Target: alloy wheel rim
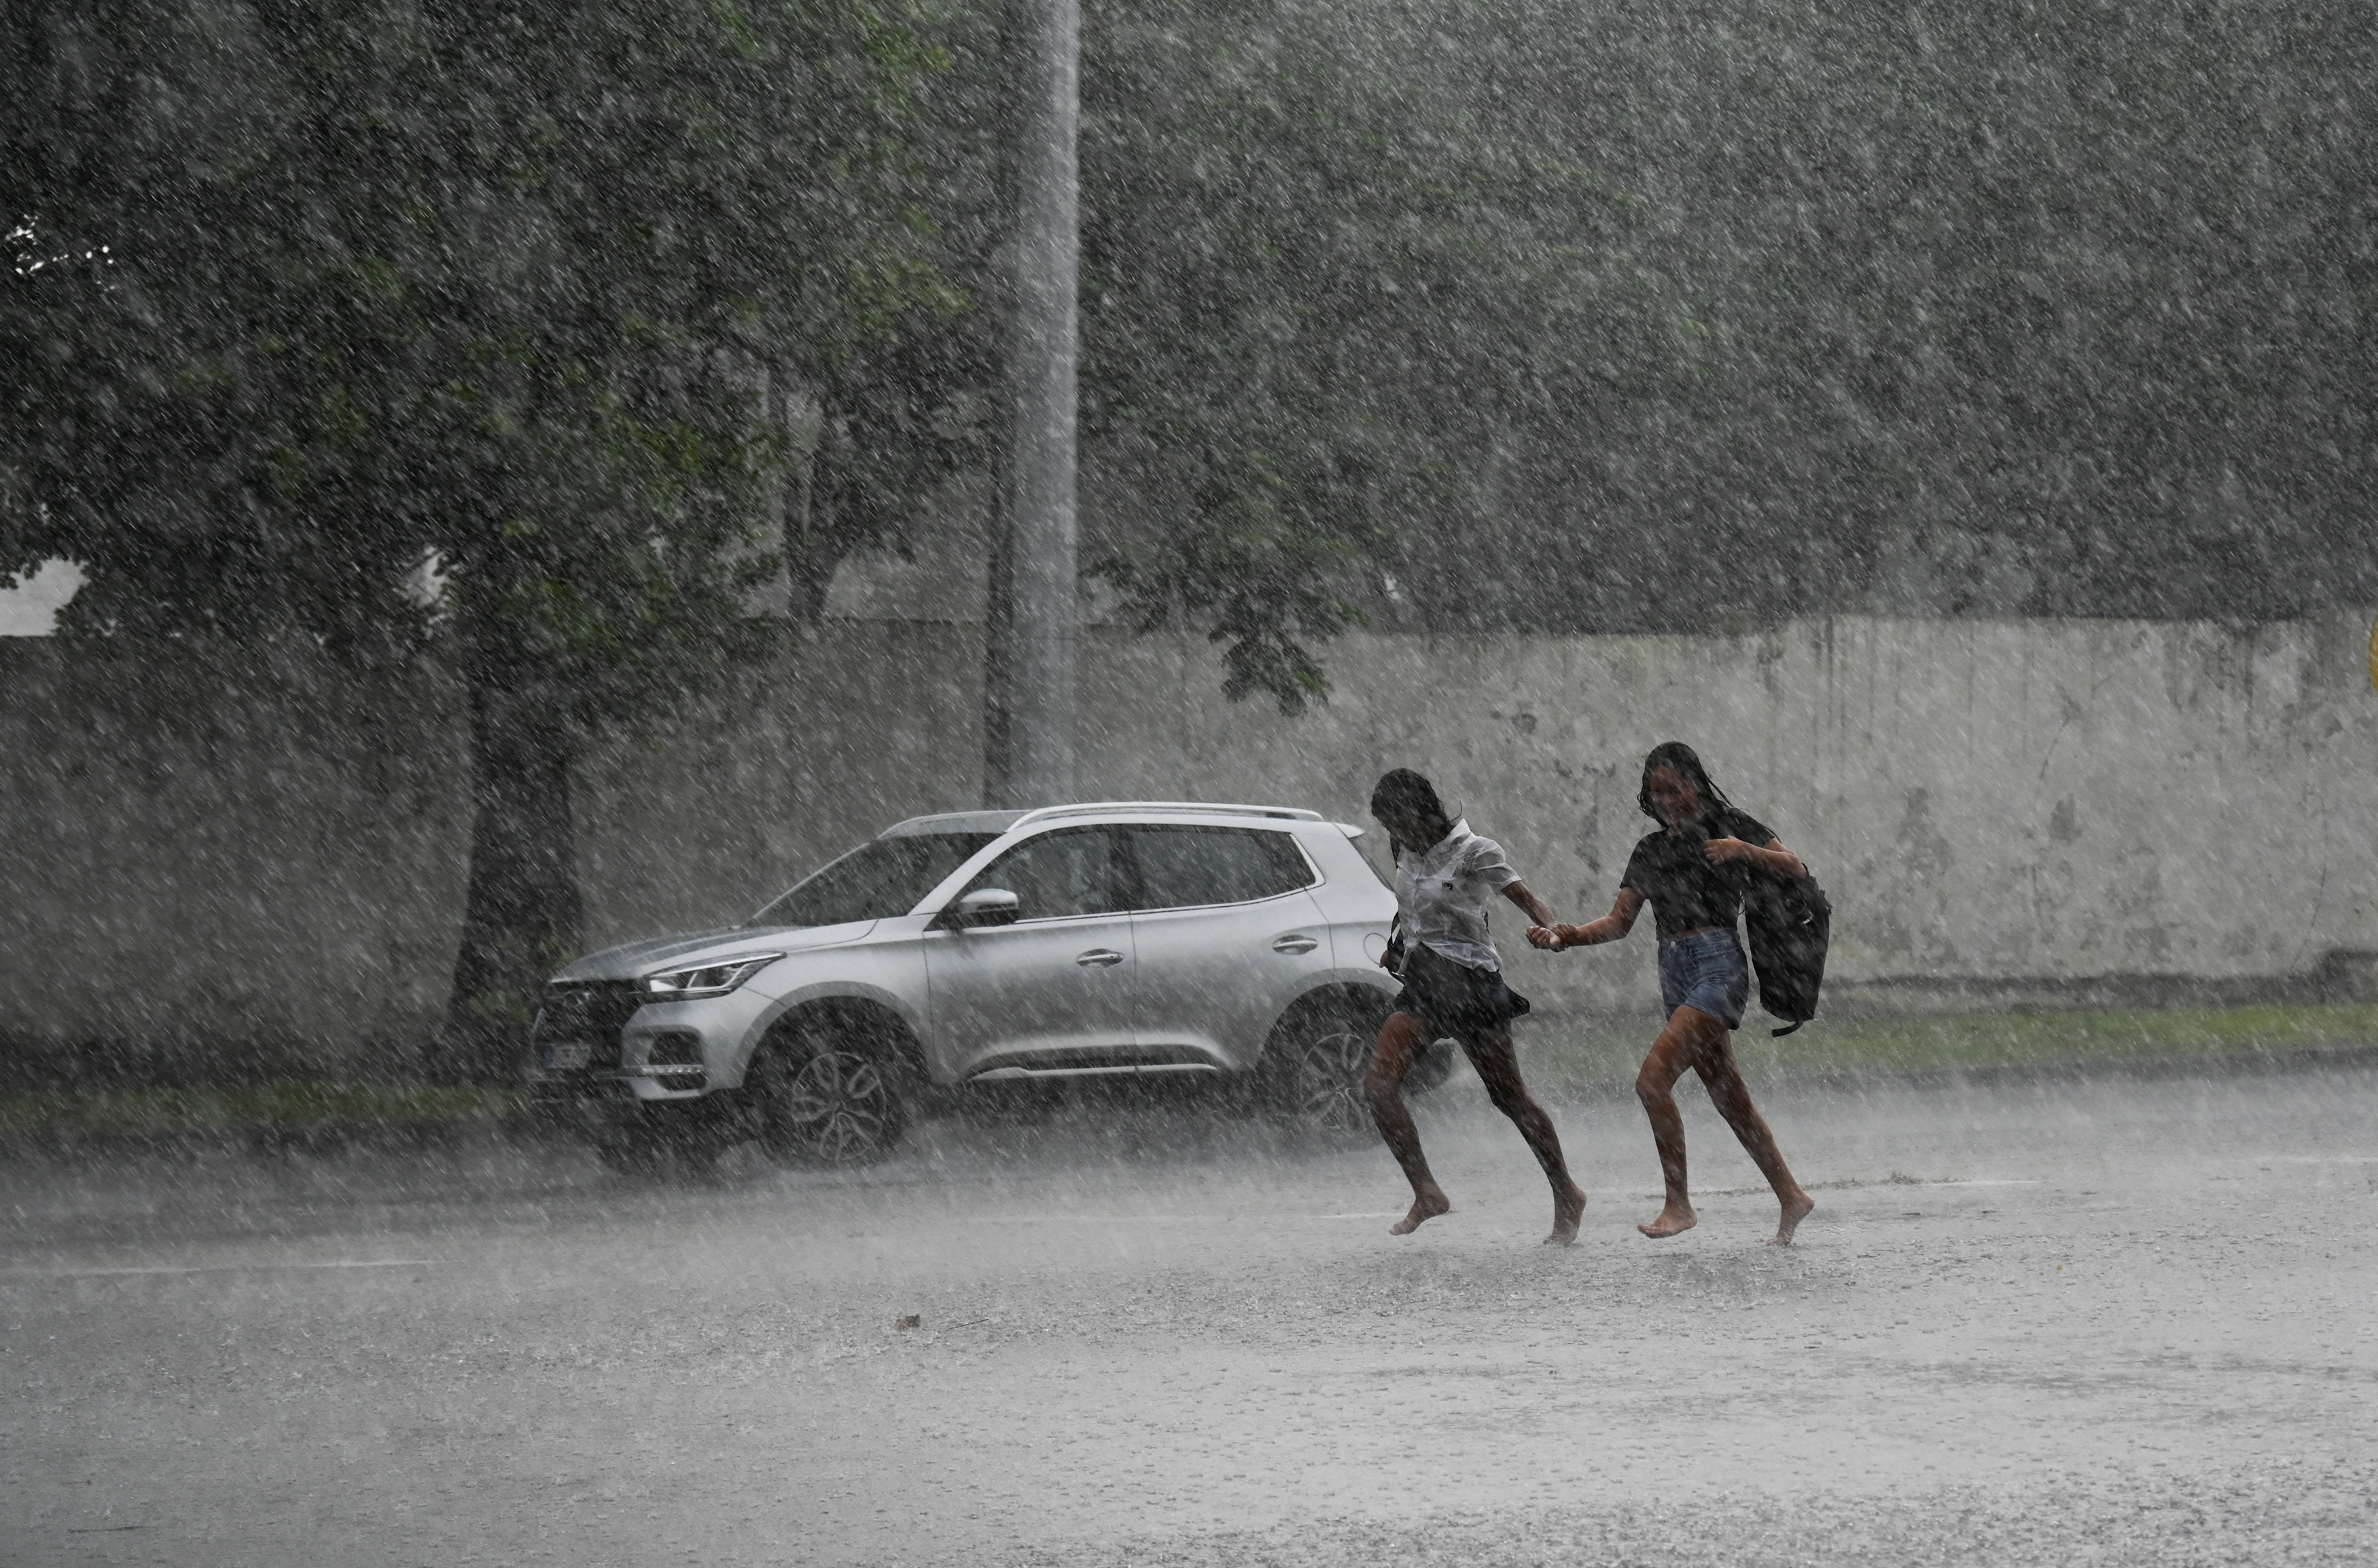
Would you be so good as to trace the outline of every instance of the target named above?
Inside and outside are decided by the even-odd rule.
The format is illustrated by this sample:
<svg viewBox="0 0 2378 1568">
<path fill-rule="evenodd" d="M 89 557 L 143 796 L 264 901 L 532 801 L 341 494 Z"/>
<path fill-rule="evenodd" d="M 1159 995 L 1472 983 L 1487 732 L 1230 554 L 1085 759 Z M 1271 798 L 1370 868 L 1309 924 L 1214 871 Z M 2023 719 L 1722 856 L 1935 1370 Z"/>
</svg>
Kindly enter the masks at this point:
<svg viewBox="0 0 2378 1568">
<path fill-rule="evenodd" d="M 851 1163 L 871 1156 L 883 1143 L 891 1123 L 891 1091 L 884 1075 L 875 1063 L 854 1053 L 832 1048 L 817 1052 L 783 1082 L 776 1102 L 784 1132 L 806 1153 L 828 1164 Z"/>
<path fill-rule="evenodd" d="M 1296 1107 L 1298 1119 L 1329 1133 L 1359 1131 L 1369 1122 L 1368 1107 L 1362 1092 L 1362 1079 L 1371 1043 L 1351 1030 L 1340 1030 L 1308 1040 L 1300 1051 Z"/>
</svg>

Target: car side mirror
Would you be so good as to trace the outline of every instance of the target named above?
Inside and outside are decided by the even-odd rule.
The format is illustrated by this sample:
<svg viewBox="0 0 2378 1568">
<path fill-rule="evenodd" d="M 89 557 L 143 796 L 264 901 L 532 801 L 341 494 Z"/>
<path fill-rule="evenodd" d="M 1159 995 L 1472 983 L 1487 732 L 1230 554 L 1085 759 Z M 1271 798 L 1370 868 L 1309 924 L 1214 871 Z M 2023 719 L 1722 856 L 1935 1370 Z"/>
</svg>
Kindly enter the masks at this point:
<svg viewBox="0 0 2378 1568">
<path fill-rule="evenodd" d="M 944 911 L 935 924 L 943 928 L 960 929 L 1012 925 L 1020 917 L 1020 900 L 1014 892 L 996 888 L 981 888 L 967 893 Z"/>
</svg>

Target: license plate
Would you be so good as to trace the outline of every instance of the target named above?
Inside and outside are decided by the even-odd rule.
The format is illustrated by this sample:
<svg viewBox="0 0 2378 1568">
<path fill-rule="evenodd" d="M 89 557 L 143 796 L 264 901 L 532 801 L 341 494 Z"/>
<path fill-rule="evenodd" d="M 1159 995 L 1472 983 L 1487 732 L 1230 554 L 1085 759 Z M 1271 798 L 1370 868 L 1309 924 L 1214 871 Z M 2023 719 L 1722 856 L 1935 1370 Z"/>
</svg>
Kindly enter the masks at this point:
<svg viewBox="0 0 2378 1568">
<path fill-rule="evenodd" d="M 591 1058 L 591 1047 L 585 1042 L 564 1042 L 546 1046 L 543 1054 L 543 1065 L 549 1070 L 570 1071 L 585 1068 Z"/>
</svg>

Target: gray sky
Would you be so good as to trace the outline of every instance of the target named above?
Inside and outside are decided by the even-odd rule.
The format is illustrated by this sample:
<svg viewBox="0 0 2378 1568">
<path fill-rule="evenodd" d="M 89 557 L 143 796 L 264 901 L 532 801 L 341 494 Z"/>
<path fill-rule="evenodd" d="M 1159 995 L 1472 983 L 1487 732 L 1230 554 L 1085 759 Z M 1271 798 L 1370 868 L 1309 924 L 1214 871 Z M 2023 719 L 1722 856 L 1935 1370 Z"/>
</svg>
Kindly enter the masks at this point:
<svg viewBox="0 0 2378 1568">
<path fill-rule="evenodd" d="M 53 558 L 28 576 L 0 579 L 0 636 L 47 636 L 54 632 L 56 611 L 70 599 L 85 581 L 83 570 L 74 563 Z"/>
</svg>

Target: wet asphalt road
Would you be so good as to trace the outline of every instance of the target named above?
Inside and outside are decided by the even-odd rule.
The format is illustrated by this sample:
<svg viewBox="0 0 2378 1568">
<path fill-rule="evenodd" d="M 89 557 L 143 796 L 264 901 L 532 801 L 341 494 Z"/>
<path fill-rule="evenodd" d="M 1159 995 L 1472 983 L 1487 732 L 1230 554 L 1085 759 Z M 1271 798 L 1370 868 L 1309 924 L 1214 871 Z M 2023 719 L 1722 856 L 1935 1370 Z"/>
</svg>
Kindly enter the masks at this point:
<svg viewBox="0 0 2378 1568">
<path fill-rule="evenodd" d="M 1656 1245 L 1630 1229 L 1656 1207 L 1651 1145 L 1631 1101 L 1584 1099 L 1555 1109 L 1593 1206 L 1575 1250 L 1540 1247 L 1549 1203 L 1520 1143 L 1466 1080 L 1436 1095 L 1423 1126 L 1458 1212 L 1404 1240 L 1383 1234 L 1403 1196 L 1381 1150 L 1302 1151 L 1203 1108 L 1096 1106 L 999 1124 L 934 1123 L 898 1163 L 853 1177 L 784 1174 L 739 1155 L 706 1186 L 607 1177 L 571 1149 L 490 1143 L 442 1153 L 0 1163 L 0 1558 L 13 1564 L 895 1563 L 2371 1563 L 2378 1547 L 2378 1069 L 1876 1090 L 1770 1087 L 1765 1107 L 1820 1207 L 1791 1251 L 1764 1248 L 1773 1205 L 1704 1102 L 1688 1102 L 1702 1227 Z"/>
</svg>

